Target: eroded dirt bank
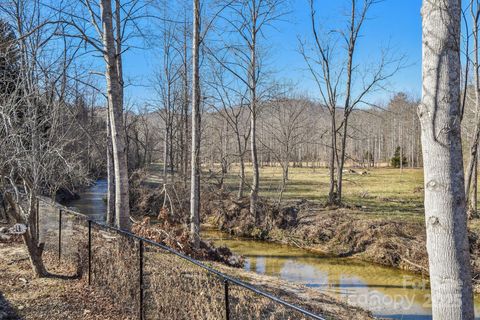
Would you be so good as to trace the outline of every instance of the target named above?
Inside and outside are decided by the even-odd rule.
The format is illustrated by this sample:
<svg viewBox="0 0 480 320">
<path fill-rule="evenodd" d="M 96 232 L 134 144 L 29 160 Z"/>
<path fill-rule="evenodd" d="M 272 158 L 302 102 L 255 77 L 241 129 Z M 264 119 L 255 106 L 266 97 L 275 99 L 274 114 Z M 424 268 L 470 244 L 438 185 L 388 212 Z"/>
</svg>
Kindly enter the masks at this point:
<svg viewBox="0 0 480 320">
<path fill-rule="evenodd" d="M 237 200 L 229 195 L 211 194 L 203 199 L 202 205 L 204 221 L 232 235 L 282 243 L 320 252 L 329 256 L 348 257 L 354 257 L 370 262 L 420 273 L 428 273 L 428 259 L 425 247 L 426 238 L 424 224 L 419 220 L 413 221 L 386 219 L 378 217 L 369 217 L 354 208 L 331 208 L 305 201 L 291 203 L 280 208 L 268 202 L 260 202 L 257 220 L 249 213 L 249 206 L 248 199 Z M 471 230 L 469 234 L 476 292 L 480 292 L 480 285 L 476 279 L 480 273 L 480 243 L 478 231 Z"/>
<path fill-rule="evenodd" d="M 329 319 L 357 319 L 361 320 L 368 319 L 374 319 L 371 313 L 357 307 L 347 304 L 328 294 L 323 293 L 318 290 L 309 288 L 303 285 L 300 285 L 274 277 L 260 274 L 242 269 L 229 267 L 215 262 L 214 267 L 227 274 L 232 275 L 253 284 L 264 291 L 281 298 L 286 301 L 302 307 L 307 310 L 312 311 Z"/>
</svg>

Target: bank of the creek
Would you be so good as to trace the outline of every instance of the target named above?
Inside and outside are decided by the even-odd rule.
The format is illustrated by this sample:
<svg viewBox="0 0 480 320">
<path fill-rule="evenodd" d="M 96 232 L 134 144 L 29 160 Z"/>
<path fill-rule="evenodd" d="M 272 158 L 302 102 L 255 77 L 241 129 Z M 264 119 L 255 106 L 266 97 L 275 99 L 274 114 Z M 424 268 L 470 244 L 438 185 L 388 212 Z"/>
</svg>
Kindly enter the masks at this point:
<svg viewBox="0 0 480 320">
<path fill-rule="evenodd" d="M 376 317 L 411 320 L 418 320 L 431 319 L 431 305 L 429 297 L 428 279 L 418 274 L 407 272 L 394 268 L 386 267 L 350 258 L 329 258 L 317 253 L 287 245 L 235 237 L 208 227 L 203 227 L 202 237 L 212 240 L 215 244 L 228 246 L 232 251 L 245 257 L 246 261 L 244 269 L 258 274 L 277 277 L 290 282 L 304 285 L 310 288 L 315 289 L 348 303 L 371 311 Z M 106 185 L 105 180 L 101 180 L 82 193 L 80 199 L 71 202 L 70 206 L 99 220 L 103 218 L 106 207 L 104 200 Z M 476 299 L 476 314 L 480 316 L 480 300 Z"/>
<path fill-rule="evenodd" d="M 302 249 L 280 244 L 232 237 L 225 233 L 216 230 L 208 229 L 203 231 L 203 236 L 213 240 L 215 244 L 228 246 L 233 252 L 243 255 L 246 259 L 245 269 L 259 273 L 277 277 L 326 292 L 344 301 L 371 311 L 376 316 L 384 318 L 417 320 L 422 319 L 431 319 L 431 305 L 429 297 L 428 279 L 419 275 L 350 258 L 330 258 Z M 480 313 L 480 303 L 476 302 L 476 313 Z"/>
</svg>

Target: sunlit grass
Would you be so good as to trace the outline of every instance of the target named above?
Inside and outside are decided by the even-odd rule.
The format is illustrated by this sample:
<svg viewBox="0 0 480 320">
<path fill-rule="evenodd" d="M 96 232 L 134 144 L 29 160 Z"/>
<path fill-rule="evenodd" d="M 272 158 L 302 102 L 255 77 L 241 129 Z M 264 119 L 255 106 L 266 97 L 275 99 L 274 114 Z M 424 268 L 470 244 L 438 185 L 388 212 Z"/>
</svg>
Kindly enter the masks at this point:
<svg viewBox="0 0 480 320">
<path fill-rule="evenodd" d="M 356 173 L 344 173 L 343 194 L 344 202 L 348 205 L 357 207 L 361 213 L 370 215 L 393 216 L 405 215 L 410 216 L 423 216 L 423 169 L 410 169 L 376 168 L 368 170 L 366 175 L 359 175 L 364 169 L 355 169 Z M 306 199 L 312 201 L 326 202 L 329 189 L 329 177 L 327 168 L 290 168 L 289 180 L 283 196 L 284 200 L 295 200 Z M 275 199 L 279 198 L 282 174 L 281 167 L 263 167 L 260 171 L 260 196 Z M 236 190 L 238 183 L 238 168 L 232 167 L 225 184 L 229 190 Z M 251 169 L 247 168 L 247 183 L 251 182 Z"/>
<path fill-rule="evenodd" d="M 373 218 L 392 219 L 397 220 L 401 219 L 422 221 L 424 216 L 423 201 L 423 168 L 406 168 L 402 170 L 393 168 L 375 168 L 367 169 L 355 168 L 356 174 L 350 173 L 344 173 L 343 199 L 345 204 L 356 209 L 357 214 Z M 328 197 L 329 185 L 329 177 L 327 168 L 290 167 L 289 172 L 289 180 L 282 198 L 286 201 L 291 201 L 304 199 L 321 203 L 325 203 Z M 280 167 L 265 167 L 260 168 L 260 196 L 274 200 L 278 199 L 281 185 L 282 171 Z M 233 192 L 237 190 L 239 181 L 238 174 L 239 170 L 238 166 L 232 165 L 225 179 L 225 189 Z M 149 181 L 158 183 L 162 180 L 162 165 L 157 163 L 149 166 Z M 247 164 L 246 172 L 247 176 L 246 181 L 245 195 L 249 194 L 249 184 L 252 180 L 251 166 Z M 470 223 L 471 227 L 480 229 L 480 222 L 474 220 Z M 211 175 L 206 165 L 203 169 L 205 177 Z M 361 175 L 361 171 L 368 171 L 366 175 Z M 219 172 L 219 166 L 212 171 Z M 212 179 L 216 184 L 219 180 Z"/>
</svg>

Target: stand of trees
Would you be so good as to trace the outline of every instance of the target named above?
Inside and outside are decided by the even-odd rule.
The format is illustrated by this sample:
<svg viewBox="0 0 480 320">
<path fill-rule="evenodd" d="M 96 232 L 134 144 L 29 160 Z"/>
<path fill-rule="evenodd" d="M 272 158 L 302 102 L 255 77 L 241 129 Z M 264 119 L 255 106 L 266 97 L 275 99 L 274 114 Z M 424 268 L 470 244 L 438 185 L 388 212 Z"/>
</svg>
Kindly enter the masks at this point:
<svg viewBox="0 0 480 320">
<path fill-rule="evenodd" d="M 466 221 L 466 203 L 476 212 L 480 93 L 478 42 L 479 2 L 472 0 L 468 3 L 473 31 L 466 37 L 473 40 L 473 51 L 467 50 L 466 67 L 473 69 L 473 81 L 467 75 L 461 88 L 460 41 L 461 0 L 425 0 L 423 8 L 423 90 L 421 102 L 405 93 L 396 93 L 386 105 L 371 102 L 373 93 L 384 88 L 387 81 L 404 66 L 404 60 L 385 50 L 377 64 L 372 66 L 357 59 L 357 52 L 371 8 L 379 4 L 377 0 L 350 0 L 345 30 L 322 31 L 316 12 L 321 4 L 309 0 L 311 36 L 300 41 L 300 54 L 317 86 L 316 100 L 298 93 L 293 85 L 279 84 L 269 72 L 266 33 L 285 14 L 287 2 L 282 0 L 194 1 L 180 2 L 166 10 L 170 2 L 103 0 L 62 1 L 14 0 L 0 7 L 0 185 L 14 220 L 29 226 L 24 238 L 35 275 L 44 276 L 48 273 L 42 262 L 43 245 L 38 239 L 36 196 L 55 195 L 61 188 L 74 189 L 101 175 L 109 177 L 107 222 L 127 230 L 130 224 L 129 174 L 154 162 L 163 162 L 163 184 L 181 182 L 187 188 L 190 181 L 188 225 L 192 242 L 198 246 L 200 238 L 200 196 L 202 171 L 210 170 L 222 187 L 225 176 L 238 164 L 238 199 L 249 189 L 250 213 L 256 221 L 261 168 L 272 164 L 282 169 L 279 203 L 288 184 L 290 166 L 328 167 L 330 180 L 329 204 L 342 205 L 343 175 L 346 166 L 374 167 L 392 165 L 399 168 L 425 166 L 425 207 L 434 317 L 438 319 L 472 319 L 473 310 Z M 154 46 L 161 54 L 155 78 L 151 80 L 156 98 L 141 105 L 129 104 L 125 96 L 124 53 L 138 44 L 138 38 L 144 39 L 142 20 L 150 18 L 158 22 L 159 35 Z M 469 148 L 465 180 L 462 147 Z M 248 166 L 252 167 L 253 179 L 247 182 L 245 172 Z"/>
<path fill-rule="evenodd" d="M 285 166 L 287 158 L 290 165 L 308 167 L 327 167 L 329 163 L 331 137 L 329 132 L 328 111 L 318 102 L 296 94 L 291 90 L 281 92 L 273 98 L 261 103 L 258 119 L 260 129 L 258 134 L 259 146 L 258 150 L 260 166 Z M 405 160 L 403 163 L 404 167 L 422 167 L 422 154 L 419 134 L 420 128 L 416 108 L 419 102 L 403 93 L 397 93 L 387 105 L 355 110 L 350 116 L 346 142 L 346 165 L 368 168 L 390 166 L 392 159 L 397 151 L 402 153 Z M 241 165 L 242 161 L 250 162 L 250 158 L 244 151 L 244 147 L 232 147 L 234 141 L 248 139 L 248 111 L 242 103 L 234 104 L 230 101 L 226 109 L 222 105 L 216 106 L 204 115 L 204 124 L 203 155 L 204 163 L 214 170 L 215 164 L 225 163 Z M 338 115 L 343 110 L 337 110 Z M 240 171 L 239 178 L 243 176 Z M 238 158 L 242 153 L 242 159 Z"/>
</svg>

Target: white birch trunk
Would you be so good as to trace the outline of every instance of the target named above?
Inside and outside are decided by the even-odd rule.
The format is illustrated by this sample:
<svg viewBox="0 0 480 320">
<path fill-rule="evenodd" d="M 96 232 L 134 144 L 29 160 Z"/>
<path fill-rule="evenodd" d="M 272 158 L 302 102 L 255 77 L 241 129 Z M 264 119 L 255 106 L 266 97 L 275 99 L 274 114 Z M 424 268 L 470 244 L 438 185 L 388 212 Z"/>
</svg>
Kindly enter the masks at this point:
<svg viewBox="0 0 480 320">
<path fill-rule="evenodd" d="M 113 152 L 111 136 L 110 119 L 108 114 L 110 110 L 107 110 L 107 208 L 106 223 L 109 225 L 113 225 L 115 216 L 115 192 L 114 169 Z"/>
<path fill-rule="evenodd" d="M 129 187 L 127 161 L 127 153 L 125 145 L 125 132 L 123 129 L 123 98 L 121 85 L 119 77 L 118 62 L 116 58 L 116 49 L 113 28 L 113 21 L 111 0 L 101 0 L 100 5 L 102 21 L 103 35 L 104 57 L 106 64 L 106 69 L 105 74 L 107 85 L 107 97 L 110 108 L 109 109 L 114 166 L 115 180 L 115 222 L 116 226 L 122 229 L 129 229 L 130 225 L 129 208 Z"/>
<path fill-rule="evenodd" d="M 422 9 L 423 27 L 423 53 L 422 62 L 423 74 L 422 101 L 418 110 L 422 131 L 421 135 L 423 150 L 425 189 L 425 214 L 432 300 L 432 312 L 434 320 L 473 319 L 474 315 L 468 240 L 467 236 L 466 211 L 460 121 L 460 24 L 461 0 L 424 0 Z"/>
<path fill-rule="evenodd" d="M 251 5 L 253 5 L 252 12 L 255 12 L 252 16 L 252 21 L 250 54 L 249 83 L 251 111 L 250 118 L 250 124 L 251 154 L 253 178 L 250 195 L 250 214 L 254 216 L 257 222 L 257 207 L 259 187 L 259 175 L 258 158 L 256 142 L 256 133 L 257 111 L 257 98 L 256 94 L 257 84 L 257 75 L 256 52 L 256 44 L 257 22 L 256 9 L 255 7 L 256 3 L 254 0 Z"/>
</svg>

